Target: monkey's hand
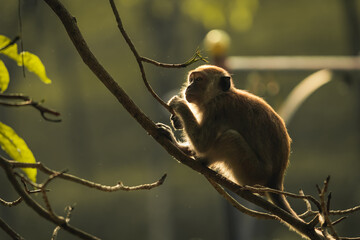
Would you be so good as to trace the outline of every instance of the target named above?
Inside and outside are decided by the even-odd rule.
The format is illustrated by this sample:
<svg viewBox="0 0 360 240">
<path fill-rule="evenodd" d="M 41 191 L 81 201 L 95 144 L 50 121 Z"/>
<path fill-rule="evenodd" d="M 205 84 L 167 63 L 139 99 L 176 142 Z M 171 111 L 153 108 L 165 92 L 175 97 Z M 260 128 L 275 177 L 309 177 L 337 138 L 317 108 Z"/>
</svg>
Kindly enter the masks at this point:
<svg viewBox="0 0 360 240">
<path fill-rule="evenodd" d="M 183 129 L 183 125 L 182 125 L 181 121 L 177 115 L 172 114 L 170 118 L 172 125 L 174 128 L 174 129 L 178 130 Z"/>
<path fill-rule="evenodd" d="M 175 112 L 179 109 L 178 108 L 184 105 L 186 105 L 186 101 L 182 98 L 176 95 L 177 96 L 172 97 L 169 101 L 168 104 Z"/>
</svg>

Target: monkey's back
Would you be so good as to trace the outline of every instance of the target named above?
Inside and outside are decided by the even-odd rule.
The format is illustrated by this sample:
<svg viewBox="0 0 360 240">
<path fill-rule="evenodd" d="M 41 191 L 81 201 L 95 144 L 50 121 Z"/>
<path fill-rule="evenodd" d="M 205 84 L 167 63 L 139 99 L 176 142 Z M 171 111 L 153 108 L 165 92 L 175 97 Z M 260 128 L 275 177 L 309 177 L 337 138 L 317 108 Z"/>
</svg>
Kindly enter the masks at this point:
<svg viewBox="0 0 360 240">
<path fill-rule="evenodd" d="M 271 181 L 282 184 L 283 180 L 283 176 L 288 164 L 291 140 L 289 136 L 285 125 L 282 119 L 273 109 L 270 105 L 266 103 L 263 99 L 245 91 L 237 89 L 233 89 L 215 98 L 210 104 L 215 105 L 207 109 L 214 109 L 215 112 L 209 114 L 221 120 L 225 129 L 219 129 L 219 131 L 224 131 L 228 129 L 233 129 L 239 132 L 245 139 L 261 161 L 273 169 L 273 177 L 282 179 L 272 179 Z"/>
</svg>

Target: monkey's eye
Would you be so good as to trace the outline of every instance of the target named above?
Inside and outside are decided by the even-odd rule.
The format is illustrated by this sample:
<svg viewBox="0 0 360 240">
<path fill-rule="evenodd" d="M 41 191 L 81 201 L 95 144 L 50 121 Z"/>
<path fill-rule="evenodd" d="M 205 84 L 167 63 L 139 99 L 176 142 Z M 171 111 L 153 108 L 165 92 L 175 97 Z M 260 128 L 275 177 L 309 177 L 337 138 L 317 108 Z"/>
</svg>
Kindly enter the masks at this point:
<svg viewBox="0 0 360 240">
<path fill-rule="evenodd" d="M 195 82 L 200 82 L 202 79 L 202 77 L 197 77 L 196 79 L 195 77 Z"/>
</svg>

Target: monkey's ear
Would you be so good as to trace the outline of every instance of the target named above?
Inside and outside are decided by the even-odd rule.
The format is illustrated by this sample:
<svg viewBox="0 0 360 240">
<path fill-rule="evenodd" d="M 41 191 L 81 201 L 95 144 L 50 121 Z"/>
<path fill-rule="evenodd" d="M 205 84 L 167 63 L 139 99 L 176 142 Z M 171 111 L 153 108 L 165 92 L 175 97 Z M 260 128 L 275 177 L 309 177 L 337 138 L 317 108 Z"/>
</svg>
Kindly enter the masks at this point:
<svg viewBox="0 0 360 240">
<path fill-rule="evenodd" d="M 229 90 L 231 85 L 231 77 L 229 76 L 222 76 L 220 79 L 220 86 L 221 88 L 224 92 Z"/>
</svg>

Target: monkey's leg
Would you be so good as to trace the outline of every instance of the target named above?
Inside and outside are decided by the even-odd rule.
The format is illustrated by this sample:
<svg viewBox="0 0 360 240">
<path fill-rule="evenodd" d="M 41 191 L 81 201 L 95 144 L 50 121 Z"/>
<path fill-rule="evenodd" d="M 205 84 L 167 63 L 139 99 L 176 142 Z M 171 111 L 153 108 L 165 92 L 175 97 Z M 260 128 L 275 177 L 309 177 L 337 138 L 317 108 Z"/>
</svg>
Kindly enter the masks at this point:
<svg viewBox="0 0 360 240">
<path fill-rule="evenodd" d="M 174 128 L 174 129 L 178 130 L 183 129 L 183 127 L 181 123 L 181 121 L 176 115 L 172 114 L 170 118 L 170 120 Z"/>
<path fill-rule="evenodd" d="M 217 159 L 225 164 L 233 177 L 239 184 L 248 185 L 254 185 L 256 184 L 265 185 L 271 173 L 271 167 L 260 159 L 240 133 L 235 130 L 230 129 L 226 131 L 217 138 L 212 148 L 210 156 L 212 155 L 216 162 Z"/>
</svg>

